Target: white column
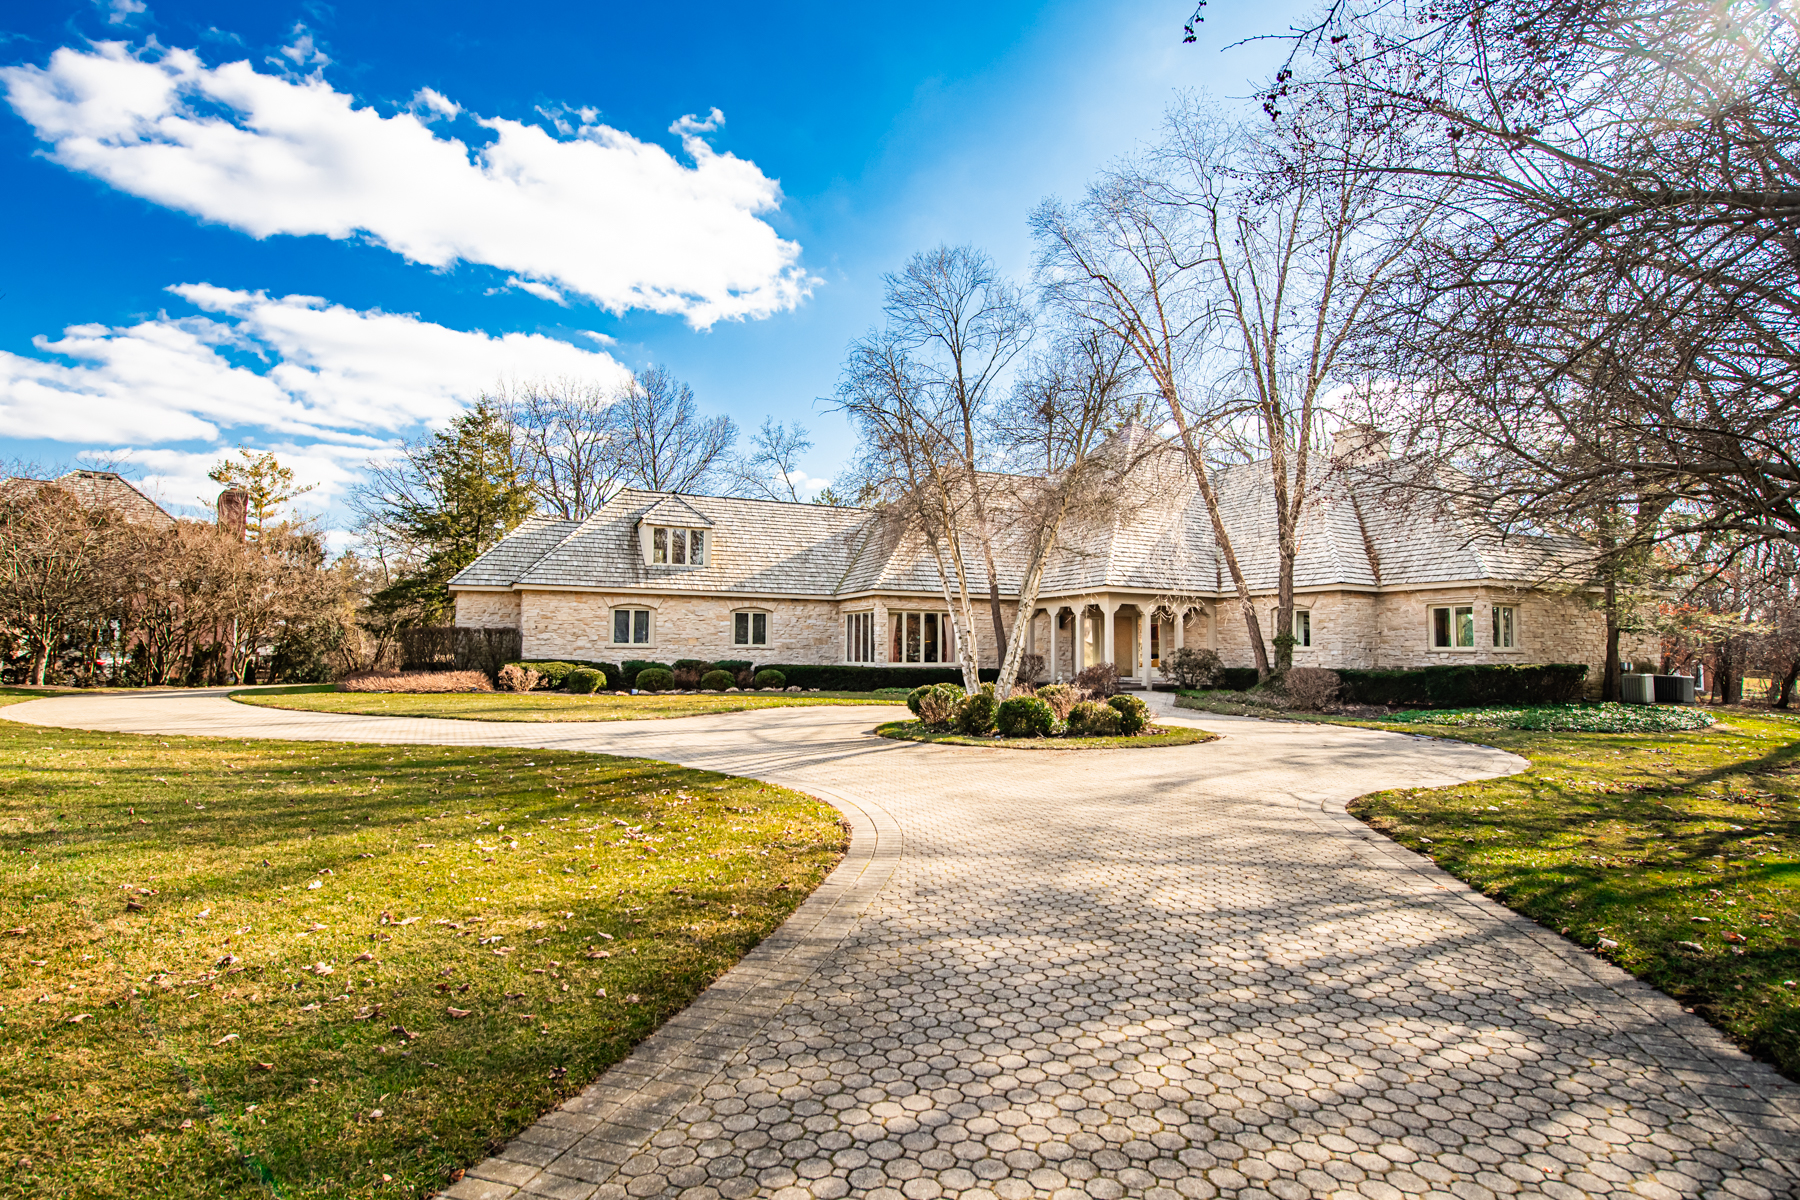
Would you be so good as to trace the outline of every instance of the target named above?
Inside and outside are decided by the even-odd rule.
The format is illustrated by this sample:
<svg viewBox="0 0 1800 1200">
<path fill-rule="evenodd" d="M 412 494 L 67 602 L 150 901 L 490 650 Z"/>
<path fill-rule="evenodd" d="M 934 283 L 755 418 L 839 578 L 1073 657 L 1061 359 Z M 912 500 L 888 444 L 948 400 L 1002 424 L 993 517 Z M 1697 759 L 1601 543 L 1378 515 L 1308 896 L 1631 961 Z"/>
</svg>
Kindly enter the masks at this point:
<svg viewBox="0 0 1800 1200">
<path fill-rule="evenodd" d="M 1071 676 L 1078 675 L 1086 666 L 1086 652 L 1087 604 L 1082 602 L 1072 608 L 1072 628 L 1073 636 Z"/>
<path fill-rule="evenodd" d="M 1108 598 L 1101 603 L 1103 625 L 1102 632 L 1102 662 L 1113 664 L 1116 670 L 1117 663 L 1115 641 L 1115 618 L 1119 605 Z"/>
<path fill-rule="evenodd" d="M 1186 605 L 1181 605 L 1174 613 L 1174 626 L 1172 642 L 1173 649 L 1180 649 L 1185 648 L 1185 624 L 1187 612 Z"/>
<path fill-rule="evenodd" d="M 1147 691 L 1150 687 L 1151 677 L 1150 654 L 1152 621 L 1156 619 L 1153 612 L 1140 603 L 1138 628 L 1139 644 L 1138 663 L 1139 677 Z"/>
<path fill-rule="evenodd" d="M 1047 678 L 1052 682 L 1059 680 L 1058 639 L 1057 627 L 1058 609 L 1052 608 L 1049 612 L 1049 654 Z"/>
</svg>

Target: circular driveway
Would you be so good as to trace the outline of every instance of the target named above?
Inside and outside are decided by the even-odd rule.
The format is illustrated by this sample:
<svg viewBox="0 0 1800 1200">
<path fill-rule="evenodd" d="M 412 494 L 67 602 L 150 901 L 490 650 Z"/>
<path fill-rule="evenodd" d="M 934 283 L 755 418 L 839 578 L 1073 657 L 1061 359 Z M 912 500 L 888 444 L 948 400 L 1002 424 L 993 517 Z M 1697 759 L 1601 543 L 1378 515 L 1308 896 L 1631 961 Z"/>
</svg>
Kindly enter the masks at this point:
<svg viewBox="0 0 1800 1200">
<path fill-rule="evenodd" d="M 1375 789 L 1448 784 L 1521 770 L 1522 760 L 1494 749 L 1345 728 L 1210 717 L 1191 721 L 1224 736 L 1204 746 L 1070 753 L 930 746 L 873 739 L 866 732 L 893 710 L 821 706 L 637 723 L 538 724 L 341 716 L 240 706 L 214 691 L 55 698 L 0 709 L 6 720 L 137 733 L 530 747 L 651 757 L 788 785 L 838 804 L 855 829 L 848 858 L 787 924 L 633 1054 L 450 1189 L 450 1196 L 822 1200 L 981 1200 L 1343 1196 L 1480 1200 L 1500 1195 L 1763 1198 L 1796 1194 L 1800 1090 L 1740 1053 L 1675 1002 L 1469 889 L 1343 814 L 1343 802 Z"/>
</svg>

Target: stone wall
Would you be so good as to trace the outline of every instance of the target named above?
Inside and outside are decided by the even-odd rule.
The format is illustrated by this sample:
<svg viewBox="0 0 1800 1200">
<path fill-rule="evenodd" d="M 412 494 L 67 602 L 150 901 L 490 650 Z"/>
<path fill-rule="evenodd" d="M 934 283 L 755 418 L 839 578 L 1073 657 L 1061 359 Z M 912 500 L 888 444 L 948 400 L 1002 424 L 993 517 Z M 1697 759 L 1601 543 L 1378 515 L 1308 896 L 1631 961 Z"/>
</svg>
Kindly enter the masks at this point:
<svg viewBox="0 0 1800 1200">
<path fill-rule="evenodd" d="M 544 659 L 564 658 L 617 662 L 631 658 L 667 662 L 682 658 L 715 660 L 742 659 L 757 663 L 841 661 L 843 630 L 835 601 L 782 600 L 757 603 L 710 597 L 637 596 L 563 592 L 530 591 L 522 593 L 522 632 L 526 657 Z M 619 646 L 611 641 L 614 608 L 650 610 L 652 642 Z M 737 645 L 734 641 L 734 612 L 761 612 L 769 615 L 767 645 Z"/>
<path fill-rule="evenodd" d="M 455 593 L 455 625 L 464 627 L 485 628 L 518 628 L 520 620 L 520 594 L 513 592 L 469 592 Z"/>
</svg>

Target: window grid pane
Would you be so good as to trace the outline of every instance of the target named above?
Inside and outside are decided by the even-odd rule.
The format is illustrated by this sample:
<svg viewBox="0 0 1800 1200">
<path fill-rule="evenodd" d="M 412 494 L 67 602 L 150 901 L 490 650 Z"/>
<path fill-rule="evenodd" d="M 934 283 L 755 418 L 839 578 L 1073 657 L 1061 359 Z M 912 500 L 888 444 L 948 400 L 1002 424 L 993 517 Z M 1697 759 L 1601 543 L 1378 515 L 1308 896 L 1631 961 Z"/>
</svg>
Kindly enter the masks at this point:
<svg viewBox="0 0 1800 1200">
<path fill-rule="evenodd" d="M 692 530 L 689 535 L 689 554 L 690 562 L 695 565 L 703 565 L 705 561 L 705 533 L 701 530 Z"/>
<path fill-rule="evenodd" d="M 1460 648 L 1473 648 L 1475 643 L 1473 611 L 1473 607 L 1459 607 L 1455 610 L 1456 622 L 1456 645 Z"/>
<path fill-rule="evenodd" d="M 738 645 L 749 645 L 749 613 L 735 613 L 734 618 L 734 643 Z"/>
<path fill-rule="evenodd" d="M 751 617 L 752 627 L 752 645 L 767 645 L 767 629 L 768 615 L 764 613 L 752 613 Z"/>
<path fill-rule="evenodd" d="M 680 529 L 671 530 L 671 563 L 685 566 L 687 559 L 687 531 Z"/>
<path fill-rule="evenodd" d="M 613 643 L 618 644 L 629 644 L 631 615 L 629 610 L 615 610 L 613 617 Z"/>
<path fill-rule="evenodd" d="M 1449 608 L 1435 608 L 1431 610 L 1432 616 L 1433 646 L 1439 648 L 1448 648 L 1451 644 L 1451 633 L 1450 612 Z"/>
<path fill-rule="evenodd" d="M 633 643 L 638 644 L 647 644 L 650 640 L 650 614 L 648 610 L 634 610 L 632 614 L 633 620 Z"/>
<path fill-rule="evenodd" d="M 668 563 L 668 529 L 658 527 L 653 530 L 653 563 Z"/>
</svg>

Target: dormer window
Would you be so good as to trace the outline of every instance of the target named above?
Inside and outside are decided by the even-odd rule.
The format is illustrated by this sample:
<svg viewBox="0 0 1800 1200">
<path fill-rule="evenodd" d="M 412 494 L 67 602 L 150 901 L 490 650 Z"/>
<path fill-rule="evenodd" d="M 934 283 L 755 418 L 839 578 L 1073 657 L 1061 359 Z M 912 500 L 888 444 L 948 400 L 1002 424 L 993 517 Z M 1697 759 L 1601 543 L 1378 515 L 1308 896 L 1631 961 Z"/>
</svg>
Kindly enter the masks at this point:
<svg viewBox="0 0 1800 1200">
<path fill-rule="evenodd" d="M 650 545 L 650 560 L 653 564 L 705 566 L 708 546 L 707 530 L 693 528 L 653 526 L 647 528 Z"/>
</svg>

